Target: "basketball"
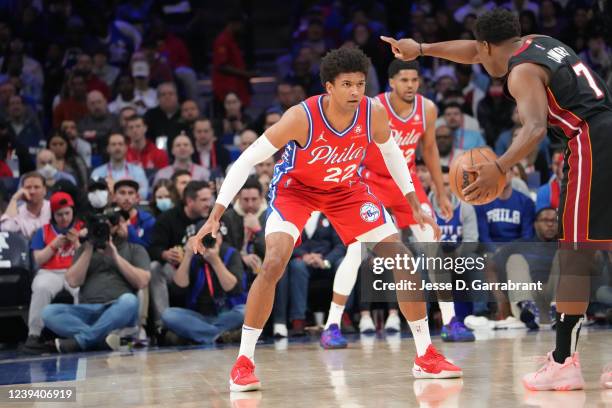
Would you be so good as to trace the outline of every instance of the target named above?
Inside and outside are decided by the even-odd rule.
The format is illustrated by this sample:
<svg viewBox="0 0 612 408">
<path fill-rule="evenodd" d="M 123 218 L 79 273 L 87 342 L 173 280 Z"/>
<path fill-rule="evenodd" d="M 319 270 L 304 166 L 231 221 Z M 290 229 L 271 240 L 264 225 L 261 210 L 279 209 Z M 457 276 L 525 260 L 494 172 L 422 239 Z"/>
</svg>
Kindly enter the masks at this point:
<svg viewBox="0 0 612 408">
<path fill-rule="evenodd" d="M 506 176 L 501 174 L 498 179 L 497 188 L 494 195 L 484 199 L 469 201 L 465 200 L 462 190 L 476 180 L 476 173 L 471 173 L 463 170 L 463 167 L 468 167 L 476 164 L 495 161 L 497 158 L 496 154 L 488 147 L 479 147 L 466 151 L 455 158 L 450 165 L 449 174 L 450 187 L 453 194 L 463 201 L 470 204 L 477 205 L 487 204 L 499 196 L 503 190 L 506 184 Z"/>
</svg>

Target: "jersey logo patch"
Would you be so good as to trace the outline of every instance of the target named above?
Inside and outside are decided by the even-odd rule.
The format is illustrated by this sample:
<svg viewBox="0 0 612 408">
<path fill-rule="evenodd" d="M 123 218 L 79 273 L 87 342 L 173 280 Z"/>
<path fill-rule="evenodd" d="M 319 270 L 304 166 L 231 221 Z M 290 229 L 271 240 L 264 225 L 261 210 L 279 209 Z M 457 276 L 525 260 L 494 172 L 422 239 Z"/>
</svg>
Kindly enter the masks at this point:
<svg viewBox="0 0 612 408">
<path fill-rule="evenodd" d="M 359 125 L 355 126 L 355 132 L 356 134 L 360 134 L 362 131 L 362 126 L 358 124 Z"/>
<path fill-rule="evenodd" d="M 366 202 L 361 206 L 360 211 L 360 215 L 363 220 L 367 222 L 374 222 L 379 219 L 380 215 L 380 211 L 378 207 L 374 204 L 370 202 Z"/>
<path fill-rule="evenodd" d="M 322 141 L 327 142 L 327 139 L 324 138 L 324 132 L 321 132 L 319 136 L 316 140 L 316 142 Z"/>
</svg>

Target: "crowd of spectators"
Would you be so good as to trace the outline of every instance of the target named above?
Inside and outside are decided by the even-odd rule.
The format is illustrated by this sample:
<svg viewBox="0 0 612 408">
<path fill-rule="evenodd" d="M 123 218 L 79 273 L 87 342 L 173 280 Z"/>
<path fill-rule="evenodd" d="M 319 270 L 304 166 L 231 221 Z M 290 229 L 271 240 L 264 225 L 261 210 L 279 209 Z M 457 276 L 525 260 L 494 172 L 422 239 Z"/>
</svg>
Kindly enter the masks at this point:
<svg viewBox="0 0 612 408">
<path fill-rule="evenodd" d="M 219 240 L 203 257 L 193 256 L 187 242 L 208 215 L 216 193 L 230 164 L 291 106 L 323 90 L 318 73 L 319 59 L 334 47 L 360 47 L 372 60 L 365 93 L 372 97 L 387 89 L 386 71 L 393 54 L 377 37 L 383 34 L 429 42 L 471 37 L 476 16 L 498 5 L 518 13 L 524 34 L 539 33 L 556 36 L 574 49 L 591 68 L 612 86 L 609 9 L 604 2 L 586 0 L 500 1 L 323 1 L 295 6 L 291 42 L 278 56 L 269 75 L 276 77 L 275 95 L 262 106 L 256 105 L 250 80 L 258 74 L 253 61 L 247 61 L 244 42 L 250 34 L 247 14 L 232 12 L 212 43 L 210 66 L 203 62 L 201 43 L 193 40 L 203 6 L 188 0 L 180 10 L 167 1 L 115 1 L 113 7 L 69 0 L 23 1 L 0 4 L 0 229 L 28 239 L 32 252 L 32 289 L 27 350 L 44 350 L 44 326 L 63 338 L 54 345 L 59 352 L 118 346 L 118 329 L 134 327 L 140 341 L 148 338 L 160 344 L 184 341 L 207 343 L 232 339 L 227 335 L 240 326 L 248 286 L 262 266 L 268 185 L 273 175 L 274 159 L 259 164 L 223 218 Z M 467 149 L 488 145 L 502 155 L 521 126 L 514 104 L 503 96 L 503 81 L 489 78 L 481 67 L 460 65 L 428 57 L 421 60 L 421 93 L 435 102 L 439 110 L 435 133 L 442 167 Z M 563 172 L 563 156 L 558 139 L 551 132 L 537 151 L 513 169 L 501 197 L 484 206 L 471 206 L 453 199 L 457 215 L 454 225 L 438 217 L 446 241 L 503 242 L 536 239 L 539 222 L 554 223 L 550 210 L 558 209 Z M 272 321 L 275 335 L 303 334 L 312 309 L 309 282 L 325 282 L 329 288 L 345 249 L 324 214 L 312 214 L 278 289 Z M 114 213 L 108 245 L 97 247 L 87 237 L 91 214 Z M 429 193 L 431 180 L 425 166 L 417 165 L 417 174 Z M 203 98 L 200 79 L 212 78 L 212 98 Z M 78 305 L 52 304 L 64 289 Z"/>
</svg>

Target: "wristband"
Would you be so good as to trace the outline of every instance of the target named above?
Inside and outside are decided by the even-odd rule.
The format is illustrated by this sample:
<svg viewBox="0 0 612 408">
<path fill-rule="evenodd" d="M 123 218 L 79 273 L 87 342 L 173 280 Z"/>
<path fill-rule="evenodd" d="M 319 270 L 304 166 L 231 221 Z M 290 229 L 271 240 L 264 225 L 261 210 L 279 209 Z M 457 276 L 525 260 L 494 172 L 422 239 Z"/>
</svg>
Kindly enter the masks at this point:
<svg viewBox="0 0 612 408">
<path fill-rule="evenodd" d="M 494 162 L 501 174 L 504 175 L 505 173 L 502 168 L 500 164 L 499 164 L 497 160 L 494 161 Z"/>
</svg>

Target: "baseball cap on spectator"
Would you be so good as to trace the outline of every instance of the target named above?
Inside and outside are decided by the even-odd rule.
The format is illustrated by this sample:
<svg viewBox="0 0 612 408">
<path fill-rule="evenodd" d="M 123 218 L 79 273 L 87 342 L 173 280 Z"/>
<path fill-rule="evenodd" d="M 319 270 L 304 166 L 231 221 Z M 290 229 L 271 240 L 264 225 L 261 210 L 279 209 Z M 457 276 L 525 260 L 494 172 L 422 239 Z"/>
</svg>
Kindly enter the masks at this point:
<svg viewBox="0 0 612 408">
<path fill-rule="evenodd" d="M 68 193 L 62 192 L 57 192 L 52 194 L 50 198 L 50 202 L 51 212 L 54 213 L 57 211 L 66 207 L 75 207 L 74 202 L 72 198 Z"/>
<path fill-rule="evenodd" d="M 149 77 L 150 72 L 149 65 L 146 61 L 135 61 L 132 65 L 132 76 L 135 77 Z"/>
<path fill-rule="evenodd" d="M 135 180 L 131 179 L 122 179 L 114 183 L 114 191 L 112 192 L 116 193 L 120 187 L 125 186 L 131 187 L 138 191 L 140 187 L 138 183 Z"/>
</svg>

